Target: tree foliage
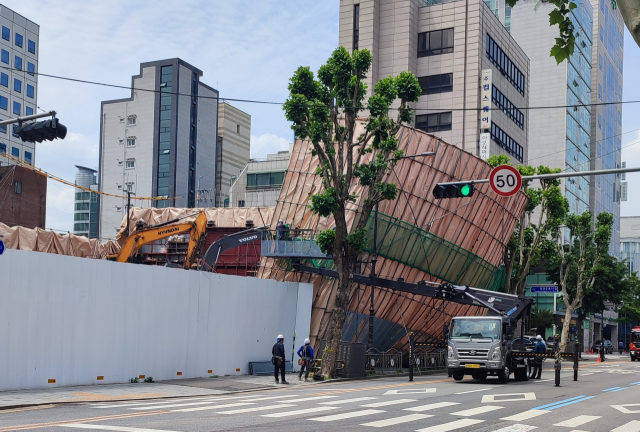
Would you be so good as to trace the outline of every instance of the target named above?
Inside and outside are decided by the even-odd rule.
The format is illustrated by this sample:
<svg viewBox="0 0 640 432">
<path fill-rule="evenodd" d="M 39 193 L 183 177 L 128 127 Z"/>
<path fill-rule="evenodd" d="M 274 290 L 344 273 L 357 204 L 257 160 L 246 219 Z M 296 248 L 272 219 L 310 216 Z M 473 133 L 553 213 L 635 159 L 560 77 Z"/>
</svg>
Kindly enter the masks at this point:
<svg viewBox="0 0 640 432">
<path fill-rule="evenodd" d="M 628 289 L 623 293 L 622 306 L 619 311 L 619 317 L 618 321 L 636 323 L 640 321 L 640 280 L 636 272 L 633 272 L 627 277 Z"/>
<path fill-rule="evenodd" d="M 397 195 L 396 185 L 384 182 L 386 175 L 404 154 L 399 150 L 396 134 L 401 124 L 412 122 L 413 112 L 407 104 L 417 101 L 422 91 L 417 79 L 411 72 L 402 72 L 395 77 L 384 78 L 377 82 L 371 96 L 365 101 L 367 90 L 365 79 L 372 62 L 372 56 L 368 50 L 354 51 L 352 55 L 343 47 L 338 47 L 316 75 L 307 67 L 298 67 L 289 83 L 289 97 L 283 107 L 297 138 L 310 141 L 310 152 L 319 159 L 316 174 L 322 178 L 322 190 L 311 196 L 309 208 L 314 213 L 324 217 L 332 217 L 336 227 L 318 234 L 318 245 L 325 252 L 332 255 L 338 272 L 338 289 L 329 327 L 322 371 L 325 376 L 334 376 L 337 350 L 346 316 L 347 303 L 352 286 L 354 265 L 365 244 L 365 226 L 374 206 L 382 200 L 394 200 Z M 347 205 L 358 198 L 353 191 L 356 183 L 364 188 L 358 216 L 349 228 L 346 217 Z M 359 116 L 366 108 L 369 113 L 362 133 L 355 132 Z M 400 101 L 396 109 L 389 109 L 396 101 Z"/>
<path fill-rule="evenodd" d="M 554 247 L 551 234 L 556 232 L 568 212 L 568 200 L 563 197 L 559 179 L 549 179 L 539 181 L 540 187 L 531 187 L 531 181 L 523 181 L 522 189 L 529 197 L 524 213 L 521 217 L 517 226 L 505 249 L 503 259 L 506 270 L 507 277 L 505 281 L 504 291 L 523 296 L 527 278 L 543 257 L 547 256 Z M 554 169 L 544 166 L 535 167 L 518 165 L 517 169 L 522 176 L 558 173 L 561 169 Z M 510 164 L 508 156 L 504 155 L 496 155 L 489 158 L 487 162 L 494 167 L 499 165 Z"/>
</svg>

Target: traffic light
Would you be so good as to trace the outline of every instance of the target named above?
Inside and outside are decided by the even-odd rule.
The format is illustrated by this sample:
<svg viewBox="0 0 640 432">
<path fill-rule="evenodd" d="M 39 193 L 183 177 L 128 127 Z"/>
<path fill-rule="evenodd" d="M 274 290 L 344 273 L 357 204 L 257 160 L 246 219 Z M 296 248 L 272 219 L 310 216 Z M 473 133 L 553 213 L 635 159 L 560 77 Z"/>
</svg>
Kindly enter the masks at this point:
<svg viewBox="0 0 640 432">
<path fill-rule="evenodd" d="M 452 198 L 461 198 L 474 196 L 473 195 L 475 191 L 475 187 L 473 183 L 463 183 L 461 184 L 437 184 L 433 190 L 433 194 L 435 198 L 439 199 Z"/>
<path fill-rule="evenodd" d="M 58 121 L 57 117 L 52 119 L 43 121 L 22 124 L 16 129 L 15 133 L 25 142 L 39 143 L 45 140 L 64 139 L 67 133 L 67 128 Z"/>
</svg>

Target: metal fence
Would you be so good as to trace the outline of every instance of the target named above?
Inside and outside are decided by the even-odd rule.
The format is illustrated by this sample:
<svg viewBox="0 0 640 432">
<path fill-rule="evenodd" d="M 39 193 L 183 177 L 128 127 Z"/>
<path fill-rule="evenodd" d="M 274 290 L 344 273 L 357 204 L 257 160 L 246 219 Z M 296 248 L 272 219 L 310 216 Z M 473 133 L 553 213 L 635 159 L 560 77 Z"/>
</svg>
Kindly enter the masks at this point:
<svg viewBox="0 0 640 432">
<path fill-rule="evenodd" d="M 437 369 L 446 368 L 446 351 L 436 351 L 425 353 L 414 353 L 415 359 L 414 365 L 417 369 L 422 370 Z"/>
<path fill-rule="evenodd" d="M 367 350 L 366 357 L 365 370 L 369 373 L 381 373 L 402 370 L 403 352 L 392 348 L 386 352 L 382 352 L 374 348 Z"/>
</svg>

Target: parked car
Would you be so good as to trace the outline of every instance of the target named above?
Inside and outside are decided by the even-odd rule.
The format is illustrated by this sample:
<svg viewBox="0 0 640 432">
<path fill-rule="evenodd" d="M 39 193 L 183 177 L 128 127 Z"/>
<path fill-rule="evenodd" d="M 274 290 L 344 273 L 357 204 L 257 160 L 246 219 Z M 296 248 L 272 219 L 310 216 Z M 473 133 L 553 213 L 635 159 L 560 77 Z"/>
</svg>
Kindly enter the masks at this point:
<svg viewBox="0 0 640 432">
<path fill-rule="evenodd" d="M 512 346 L 516 346 L 522 344 L 520 343 L 524 343 L 526 351 L 533 351 L 536 342 L 535 338 L 525 336 L 521 341 L 520 337 L 515 338 L 512 343 Z"/>
<path fill-rule="evenodd" d="M 606 355 L 607 354 L 612 354 L 613 350 L 613 349 L 612 345 L 610 341 L 604 341 L 598 340 L 592 345 L 592 349 L 594 353 L 598 353 L 601 351 L 600 350 L 604 349 Z"/>
</svg>

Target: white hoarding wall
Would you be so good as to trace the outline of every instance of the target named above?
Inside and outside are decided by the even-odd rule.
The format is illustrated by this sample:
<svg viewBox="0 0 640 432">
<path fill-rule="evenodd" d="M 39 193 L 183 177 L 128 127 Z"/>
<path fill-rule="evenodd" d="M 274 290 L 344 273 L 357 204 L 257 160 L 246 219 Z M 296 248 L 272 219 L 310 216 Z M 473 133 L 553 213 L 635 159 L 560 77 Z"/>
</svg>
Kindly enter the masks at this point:
<svg viewBox="0 0 640 432">
<path fill-rule="evenodd" d="M 312 284 L 286 282 L 87 259 L 29 251 L 7 250 L 0 259 L 0 390 L 125 382 L 140 375 L 152 376 L 156 380 L 222 375 L 247 374 L 249 361 L 270 361 L 272 347 L 278 334 L 283 333 L 289 359 L 293 333 L 297 334 L 296 345 L 309 334 L 312 298 Z"/>
</svg>

